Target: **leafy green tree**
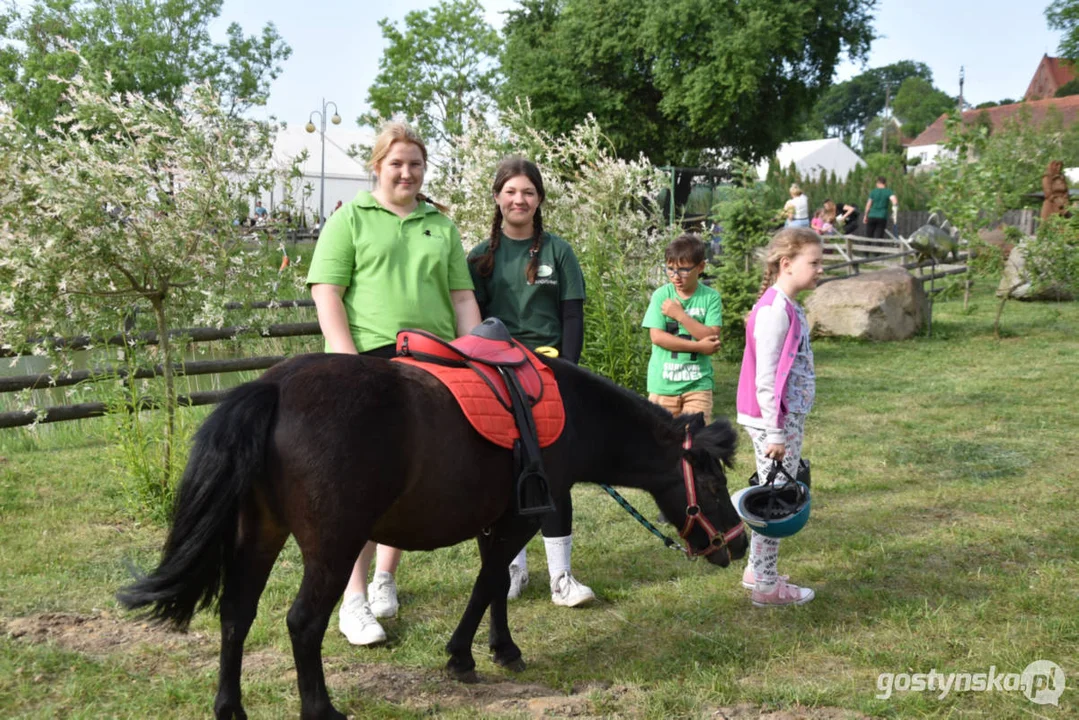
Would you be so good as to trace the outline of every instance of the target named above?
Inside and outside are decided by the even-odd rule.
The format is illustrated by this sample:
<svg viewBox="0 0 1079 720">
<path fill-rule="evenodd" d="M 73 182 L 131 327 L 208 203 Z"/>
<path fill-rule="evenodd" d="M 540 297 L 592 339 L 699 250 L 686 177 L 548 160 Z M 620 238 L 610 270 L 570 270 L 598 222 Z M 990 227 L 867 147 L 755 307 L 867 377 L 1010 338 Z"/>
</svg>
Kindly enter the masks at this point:
<svg viewBox="0 0 1079 720">
<path fill-rule="evenodd" d="M 56 115 L 65 111 L 61 102 L 66 88 L 63 82 L 81 71 L 102 77 L 109 73 L 111 86 L 118 92 L 134 92 L 169 105 L 179 101 L 185 85 L 210 81 L 220 95 L 227 113 L 235 117 L 251 106 L 264 104 L 270 82 L 282 72 L 281 64 L 292 54 L 272 23 L 265 25 L 258 36 L 246 36 L 236 22 L 228 26 L 226 43 L 213 43 L 207 25 L 220 14 L 223 0 L 36 0 L 25 10 L 14 4 L 0 18 L 0 99 L 12 108 L 22 126 L 47 129 Z M 76 49 L 88 65 L 83 69 L 70 49 Z"/>
<path fill-rule="evenodd" d="M 722 295 L 724 320 L 723 337 L 723 352 L 729 357 L 738 358 L 745 346 L 745 318 L 758 298 L 761 280 L 761 265 L 756 252 L 768 243 L 774 224 L 770 207 L 764 196 L 765 188 L 756 182 L 756 167 L 736 161 L 734 169 L 735 186 L 727 192 L 725 199 L 715 207 L 715 218 L 722 228 L 722 251 L 719 270 L 714 286 Z"/>
<path fill-rule="evenodd" d="M 861 133 L 871 120 L 882 112 L 885 107 L 889 86 L 893 98 L 903 82 L 912 77 L 921 78 L 927 82 L 932 83 L 932 71 L 923 63 L 907 59 L 893 64 L 871 69 L 849 80 L 832 86 L 819 98 L 814 109 L 814 114 L 833 136 L 848 137 Z"/>
<path fill-rule="evenodd" d="M 920 77 L 914 76 L 904 80 L 894 98 L 892 106 L 894 116 L 901 121 L 904 135 L 909 138 L 917 137 L 925 128 L 956 106 L 956 100 L 932 85 L 932 83 Z"/>
<path fill-rule="evenodd" d="M 1045 10 L 1048 26 L 1063 33 L 1058 52 L 1063 57 L 1074 61 L 1079 60 L 1079 0 L 1054 0 Z"/>
<path fill-rule="evenodd" d="M 444 150 L 465 131 L 470 116 L 480 117 L 492 107 L 499 82 L 498 64 L 499 38 L 497 32 L 485 22 L 480 0 L 442 0 L 438 5 L 427 10 L 409 12 L 405 17 L 403 31 L 387 19 L 380 20 L 379 25 L 388 43 L 379 64 L 380 72 L 369 89 L 367 100 L 372 110 L 358 119 L 361 125 L 377 126 L 382 120 L 400 114 L 412 121 L 426 141 Z"/>
<path fill-rule="evenodd" d="M 1040 187 L 1041 177 L 1049 161 L 1061 153 L 1063 133 L 1052 127 L 1036 127 L 1026 109 L 991 133 L 980 123 L 964 124 L 955 112 L 949 119 L 946 152 L 932 178 L 934 189 L 934 210 L 940 211 L 968 243 L 971 253 L 970 269 L 975 277 L 995 277 L 1002 269 L 1004 259 L 999 248 L 981 241 L 979 231 L 998 224 L 1005 211 L 1022 207 L 1025 203 L 1025 195 Z M 999 337 L 1000 318 L 1010 293 L 1005 293 L 998 308 L 994 333 Z"/>
<path fill-rule="evenodd" d="M 1076 78 L 1069 81 L 1063 85 L 1055 92 L 1054 97 L 1059 98 L 1079 94 L 1079 78 Z"/>
<path fill-rule="evenodd" d="M 621 157 L 636 157 L 641 151 L 656 163 L 697 163 L 705 150 L 720 149 L 745 157 L 765 157 L 806 122 L 815 97 L 829 84 L 841 54 L 863 58 L 872 37 L 870 16 L 873 0 L 746 0 L 736 3 L 705 2 L 701 0 L 526 0 L 507 16 L 502 67 L 505 75 L 504 102 L 528 97 L 541 129 L 559 133 L 593 113 Z"/>
<path fill-rule="evenodd" d="M 96 340 L 129 326 L 132 317 L 151 319 L 164 386 L 164 405 L 168 419 L 161 444 L 160 489 L 169 493 L 176 454 L 184 450 L 173 442 L 176 403 L 175 366 L 179 359 L 170 331 L 195 324 L 223 326 L 226 302 L 268 295 L 271 282 L 258 242 L 252 244 L 235 223 L 236 200 L 268 187 L 269 179 L 260 169 L 268 166 L 271 144 L 266 126 L 228 116 L 220 98 L 206 85 L 196 86 L 170 106 L 137 94 L 121 95 L 90 74 L 59 82 L 66 113 L 57 116 L 52 127 L 37 130 L 44 141 L 33 147 L 12 111 L 0 108 L 0 331 L 0 347 L 21 351 L 43 348 L 30 339 L 85 334 Z M 61 348 L 53 348 L 59 362 L 70 361 Z M 123 356 L 142 351 L 133 341 Z"/>
</svg>

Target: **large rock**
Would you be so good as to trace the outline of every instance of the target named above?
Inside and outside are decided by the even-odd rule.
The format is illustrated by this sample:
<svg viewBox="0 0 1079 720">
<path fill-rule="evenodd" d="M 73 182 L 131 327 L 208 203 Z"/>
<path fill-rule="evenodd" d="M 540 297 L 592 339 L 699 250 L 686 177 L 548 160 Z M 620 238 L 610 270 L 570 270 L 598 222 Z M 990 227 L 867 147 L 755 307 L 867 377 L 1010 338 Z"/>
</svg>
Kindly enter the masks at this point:
<svg viewBox="0 0 1079 720">
<path fill-rule="evenodd" d="M 807 316 L 812 334 L 820 336 L 843 336 L 876 340 L 903 340 L 914 336 L 920 329 L 928 316 L 929 310 L 928 300 L 920 282 L 905 270 L 898 268 L 862 274 L 829 282 L 818 287 L 806 301 Z"/>
<path fill-rule="evenodd" d="M 1025 243 L 1021 243 L 1010 252 L 1001 277 L 1001 280 L 996 293 L 998 297 L 1004 297 L 1010 293 L 1010 297 L 1022 300 L 1073 300 L 1072 295 L 1061 288 L 1050 286 L 1035 291 L 1029 274 L 1026 268 Z"/>
</svg>

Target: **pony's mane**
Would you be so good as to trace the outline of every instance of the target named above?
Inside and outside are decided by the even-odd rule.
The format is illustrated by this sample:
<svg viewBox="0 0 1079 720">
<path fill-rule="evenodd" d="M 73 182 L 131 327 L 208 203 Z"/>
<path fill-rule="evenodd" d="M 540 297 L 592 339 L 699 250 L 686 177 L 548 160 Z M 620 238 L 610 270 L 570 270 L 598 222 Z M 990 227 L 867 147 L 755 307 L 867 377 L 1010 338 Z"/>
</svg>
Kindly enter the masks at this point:
<svg viewBox="0 0 1079 720">
<path fill-rule="evenodd" d="M 645 420 L 668 431 L 675 437 L 680 437 L 684 434 L 687 420 L 686 416 L 676 417 L 658 405 L 603 376 L 563 361 L 557 360 L 549 363 L 558 376 L 563 367 L 572 367 L 575 372 L 562 373 L 563 377 L 570 379 L 574 387 L 573 392 L 577 393 L 577 387 L 583 386 L 588 388 L 586 392 L 594 391 L 602 394 L 604 403 L 608 405 L 617 405 L 620 413 Z M 592 388 L 587 385 L 597 386 Z"/>
<path fill-rule="evenodd" d="M 737 434 L 731 423 L 724 418 L 720 418 L 709 425 L 703 427 L 693 434 L 693 444 L 695 448 L 699 448 L 705 451 L 710 455 L 718 459 L 728 468 L 733 468 L 734 455 L 737 444 Z"/>
</svg>

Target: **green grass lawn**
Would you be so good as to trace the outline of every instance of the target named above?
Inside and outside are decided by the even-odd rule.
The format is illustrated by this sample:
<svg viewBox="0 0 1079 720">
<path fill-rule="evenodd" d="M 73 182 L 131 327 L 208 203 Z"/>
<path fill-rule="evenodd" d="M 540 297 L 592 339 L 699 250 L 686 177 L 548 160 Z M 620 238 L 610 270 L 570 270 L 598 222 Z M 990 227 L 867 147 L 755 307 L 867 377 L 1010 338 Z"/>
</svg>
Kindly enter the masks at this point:
<svg viewBox="0 0 1079 720">
<path fill-rule="evenodd" d="M 662 546 L 595 486 L 575 489 L 575 572 L 601 599 L 593 608 L 558 609 L 549 602 L 541 542 L 529 545 L 532 583 L 521 600 L 511 604 L 510 622 L 529 668 L 516 676 L 486 660 L 486 633 L 478 633 L 475 650 L 483 683 L 466 689 L 442 678 L 443 647 L 462 611 L 479 562 L 472 544 L 406 556 L 399 574 L 402 608 L 399 618 L 385 623 L 391 642 L 377 649 L 354 649 L 332 627 L 323 645 L 331 691 L 338 707 L 356 717 L 626 717 L 710 717 L 720 707 L 731 717 L 756 717 L 761 710 L 789 709 L 794 717 L 1076 717 L 1079 679 L 1079 531 L 1074 520 L 1078 472 L 1079 304 L 1010 304 L 1004 313 L 1004 340 L 992 338 L 993 299 L 983 293 L 965 313 L 960 301 L 937 304 L 932 338 L 886 344 L 817 340 L 818 402 L 809 420 L 805 453 L 813 462 L 814 500 L 810 525 L 781 548 L 780 571 L 816 589 L 817 599 L 803 608 L 754 609 L 739 582 L 741 564 L 726 570 L 687 561 Z M 207 717 L 216 683 L 217 618 L 202 613 L 186 637 L 153 630 L 121 612 L 112 596 L 128 577 L 125 561 L 151 567 L 165 530 L 131 517 L 112 454 L 89 422 L 0 432 L 0 714 L 6 717 Z M 284 617 L 303 571 L 299 553 L 291 541 L 276 566 L 247 645 L 244 698 L 251 718 L 298 717 L 299 703 Z M 1063 667 L 1069 685 L 1058 706 L 1033 704 L 1020 692 L 896 692 L 878 700 L 880 673 L 1018 673 L 1039 658 Z M 718 365 L 716 413 L 733 415 L 737 365 Z M 747 439 L 731 483 L 740 485 L 752 470 Z M 630 490 L 626 495 L 648 515 L 656 513 L 650 498 Z"/>
</svg>

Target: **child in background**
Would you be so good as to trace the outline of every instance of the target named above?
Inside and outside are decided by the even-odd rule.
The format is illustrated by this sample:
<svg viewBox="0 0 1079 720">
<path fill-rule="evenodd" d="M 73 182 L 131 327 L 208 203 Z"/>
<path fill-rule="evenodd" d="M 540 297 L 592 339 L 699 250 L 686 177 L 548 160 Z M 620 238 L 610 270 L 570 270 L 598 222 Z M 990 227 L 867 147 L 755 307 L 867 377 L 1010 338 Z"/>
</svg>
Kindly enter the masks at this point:
<svg viewBox="0 0 1079 720">
<path fill-rule="evenodd" d="M 705 245 L 698 236 L 682 235 L 670 243 L 665 251 L 666 272 L 671 281 L 653 292 L 642 326 L 649 329 L 652 348 L 648 369 L 647 386 L 650 400 L 675 415 L 702 412 L 709 423 L 712 416 L 714 383 L 711 356 L 719 349 L 722 320 L 722 303 L 718 292 L 699 281 L 705 267 Z"/>
<path fill-rule="evenodd" d="M 805 313 L 794 299 L 799 292 L 814 288 L 822 271 L 822 240 L 811 229 L 787 228 L 778 232 L 767 249 L 765 273 L 760 296 L 746 321 L 746 344 L 737 392 L 737 420 L 749 433 L 755 450 L 757 471 L 760 478 L 766 477 L 774 459 L 780 461 L 791 477 L 796 477 L 801 455 L 805 418 L 812 406 L 815 394 L 814 363 Z M 742 586 L 752 590 L 751 601 L 756 606 L 765 607 L 807 603 L 813 599 L 815 591 L 788 583 L 786 576 L 779 576 L 777 570 L 779 539 L 753 534 L 748 562 L 742 578 Z"/>
</svg>

